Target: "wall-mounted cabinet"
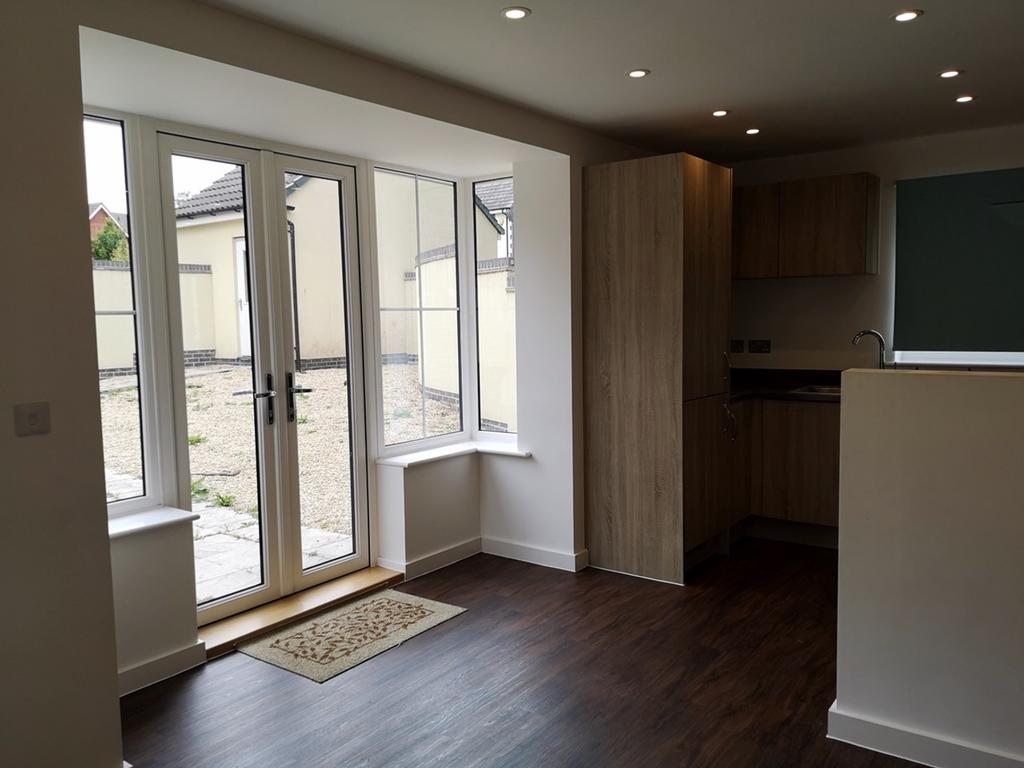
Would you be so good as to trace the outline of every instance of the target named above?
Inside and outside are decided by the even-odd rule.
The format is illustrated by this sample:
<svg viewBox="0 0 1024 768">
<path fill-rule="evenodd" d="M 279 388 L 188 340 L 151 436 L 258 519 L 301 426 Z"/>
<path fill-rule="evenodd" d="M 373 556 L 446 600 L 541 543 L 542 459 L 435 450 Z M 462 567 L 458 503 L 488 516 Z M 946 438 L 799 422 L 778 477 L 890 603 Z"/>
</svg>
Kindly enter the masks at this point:
<svg viewBox="0 0 1024 768">
<path fill-rule="evenodd" d="M 673 582 L 682 582 L 684 543 L 691 522 L 713 516 L 722 507 L 729 440 L 724 407 L 729 386 L 727 347 L 731 268 L 731 170 L 683 153 L 589 167 L 584 170 L 583 357 L 585 438 L 584 445 L 586 522 L 590 561 L 597 566 Z"/>
<path fill-rule="evenodd" d="M 776 183 L 734 188 L 733 208 L 733 279 L 743 279 L 777 277 L 779 273 L 779 199 L 780 185 Z"/>
<path fill-rule="evenodd" d="M 736 279 L 754 278 L 872 274 L 877 271 L 879 179 L 866 172 L 735 188 L 733 272 Z"/>
</svg>

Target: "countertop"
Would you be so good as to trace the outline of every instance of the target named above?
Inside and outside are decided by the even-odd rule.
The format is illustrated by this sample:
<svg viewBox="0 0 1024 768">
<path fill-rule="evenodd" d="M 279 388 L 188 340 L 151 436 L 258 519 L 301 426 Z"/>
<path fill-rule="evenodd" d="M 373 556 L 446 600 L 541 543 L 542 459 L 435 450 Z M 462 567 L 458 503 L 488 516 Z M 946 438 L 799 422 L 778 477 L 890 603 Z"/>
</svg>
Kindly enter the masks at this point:
<svg viewBox="0 0 1024 768">
<path fill-rule="evenodd" d="M 731 371 L 730 401 L 734 402 L 750 399 L 766 399 L 840 403 L 840 396 L 836 394 L 801 392 L 793 391 L 804 387 L 813 386 L 839 387 L 841 383 L 841 371 L 766 369 L 744 369 L 736 368 Z"/>
</svg>

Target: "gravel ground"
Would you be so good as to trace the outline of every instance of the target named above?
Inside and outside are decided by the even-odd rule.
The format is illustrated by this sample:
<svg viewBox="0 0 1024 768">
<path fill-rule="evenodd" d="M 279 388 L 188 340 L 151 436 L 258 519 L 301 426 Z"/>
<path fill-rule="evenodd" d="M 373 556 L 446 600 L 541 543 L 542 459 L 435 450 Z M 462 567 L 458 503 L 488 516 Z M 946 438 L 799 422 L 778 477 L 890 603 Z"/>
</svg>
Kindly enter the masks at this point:
<svg viewBox="0 0 1024 768">
<path fill-rule="evenodd" d="M 431 436 L 447 434 L 460 430 L 459 411 L 457 407 L 434 400 L 426 400 L 425 433 L 424 426 L 422 400 L 420 395 L 418 365 L 414 364 L 394 364 L 383 366 L 384 432 L 388 446 Z"/>
<path fill-rule="evenodd" d="M 250 396 L 232 394 L 252 387 L 250 370 L 242 366 L 209 366 L 185 371 L 190 463 L 196 499 L 256 515 L 258 494 L 254 440 L 254 402 Z M 296 385 L 313 389 L 312 393 L 298 396 L 297 404 L 302 526 L 351 535 L 347 370 L 326 369 L 298 373 Z M 105 459 L 108 468 L 121 475 L 141 477 L 137 391 L 133 376 L 101 381 L 101 405 L 103 418 Z M 384 366 L 385 432 L 391 444 L 423 437 L 422 407 L 418 383 L 418 369 L 415 364 Z M 426 411 L 427 434 L 443 434 L 459 429 L 459 409 L 430 399 Z M 284 399 L 278 397 L 278 415 L 283 415 Z"/>
<path fill-rule="evenodd" d="M 113 488 L 108 487 L 107 501 L 111 501 L 137 496 L 143 494 L 140 415 L 136 379 L 133 375 L 100 380 L 101 412 L 105 462 L 108 468 L 119 475 L 137 479 L 134 484 L 124 479 Z"/>
</svg>

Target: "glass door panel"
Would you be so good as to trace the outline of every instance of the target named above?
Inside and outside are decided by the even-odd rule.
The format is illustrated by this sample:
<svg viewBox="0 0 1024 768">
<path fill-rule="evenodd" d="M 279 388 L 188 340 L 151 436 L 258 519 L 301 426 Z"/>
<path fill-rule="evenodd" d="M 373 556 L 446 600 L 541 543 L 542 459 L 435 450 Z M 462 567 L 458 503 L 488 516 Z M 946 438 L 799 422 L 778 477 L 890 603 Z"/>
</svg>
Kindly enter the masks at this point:
<svg viewBox="0 0 1024 768">
<path fill-rule="evenodd" d="M 250 340 L 252 333 L 252 290 L 247 243 L 246 171 L 240 164 L 174 154 L 171 159 L 175 207 L 179 295 L 184 359 L 185 400 L 192 508 L 201 515 L 194 525 L 197 602 L 200 606 L 264 584 L 264 571 L 259 450 L 261 413 L 256 395 L 267 391 L 266 382 L 258 380 Z"/>
<path fill-rule="evenodd" d="M 288 295 L 284 299 L 290 307 L 290 321 L 284 335 L 287 352 L 285 423 L 292 455 L 290 464 L 293 548 L 292 577 L 298 585 L 319 581 L 367 564 L 365 537 L 365 455 L 361 399 L 362 383 L 358 308 L 355 304 L 358 268 L 354 235 L 354 170 L 350 167 L 278 156 L 279 201 L 286 218 L 282 231 L 285 241 Z"/>
<path fill-rule="evenodd" d="M 169 296 L 179 315 L 170 336 L 182 359 L 174 373 L 179 503 L 200 514 L 193 526 L 198 619 L 201 625 L 368 565 L 368 511 L 358 262 L 355 232 L 355 173 L 353 168 L 175 136 L 161 135 L 161 177 Z"/>
<path fill-rule="evenodd" d="M 293 380 L 288 417 L 296 429 L 302 568 L 307 569 L 353 554 L 351 402 L 348 380 L 346 287 L 341 206 L 341 182 L 334 180 L 288 174 L 284 177 L 288 199 L 288 220 L 293 306 Z"/>
<path fill-rule="evenodd" d="M 168 290 L 179 317 L 171 333 L 180 358 L 174 369 L 179 477 L 179 505 L 200 514 L 193 526 L 196 598 L 202 624 L 280 595 L 279 560 L 275 553 L 278 526 L 274 522 L 276 400 L 274 390 L 266 260 L 261 238 L 260 153 L 251 150 L 161 134 L 160 139 L 165 242 L 168 254 Z"/>
</svg>

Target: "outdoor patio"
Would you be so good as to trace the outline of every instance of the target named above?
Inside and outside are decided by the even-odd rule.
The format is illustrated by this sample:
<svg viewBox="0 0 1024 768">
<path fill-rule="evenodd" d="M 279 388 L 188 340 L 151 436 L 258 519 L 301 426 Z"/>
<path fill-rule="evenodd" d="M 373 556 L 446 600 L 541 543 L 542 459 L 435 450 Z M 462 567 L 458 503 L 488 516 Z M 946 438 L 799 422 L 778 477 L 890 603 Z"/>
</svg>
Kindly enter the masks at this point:
<svg viewBox="0 0 1024 768">
<path fill-rule="evenodd" d="M 217 597 L 261 584 L 259 541 L 259 529 L 256 520 L 248 514 L 229 508 L 220 507 L 201 501 L 193 507 L 201 516 L 194 524 L 197 603 L 201 604 Z M 352 537 L 348 534 L 304 526 L 301 531 L 303 546 L 303 568 L 309 568 L 352 553 Z"/>
<path fill-rule="evenodd" d="M 260 550 L 260 511 L 251 392 L 251 373 L 248 365 L 216 364 L 186 368 L 186 401 L 193 510 L 201 516 L 194 525 L 197 602 L 201 604 L 260 584 L 264 565 Z M 302 566 L 308 569 L 353 552 L 349 449 L 347 369 L 328 368 L 297 373 L 296 384 L 312 391 L 299 395 L 297 419 L 301 505 Z M 100 380 L 108 501 L 132 498 L 143 493 L 138 396 L 135 376 L 117 376 Z M 459 429 L 458 407 L 435 400 L 423 401 L 416 364 L 385 365 L 386 430 L 397 440 L 416 439 L 424 427 L 441 432 Z"/>
</svg>

